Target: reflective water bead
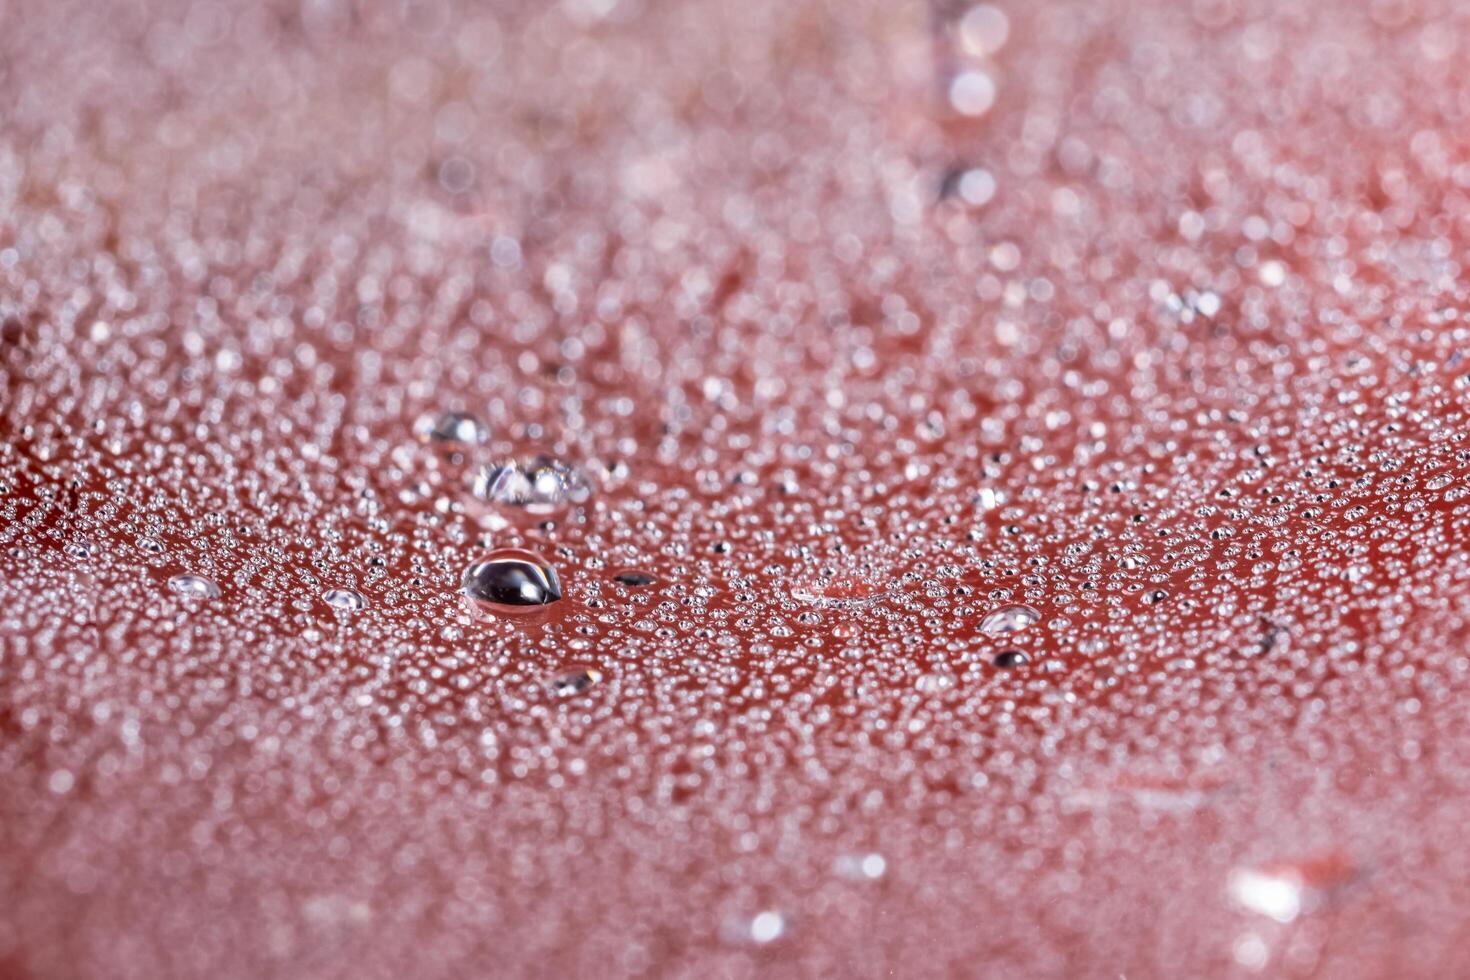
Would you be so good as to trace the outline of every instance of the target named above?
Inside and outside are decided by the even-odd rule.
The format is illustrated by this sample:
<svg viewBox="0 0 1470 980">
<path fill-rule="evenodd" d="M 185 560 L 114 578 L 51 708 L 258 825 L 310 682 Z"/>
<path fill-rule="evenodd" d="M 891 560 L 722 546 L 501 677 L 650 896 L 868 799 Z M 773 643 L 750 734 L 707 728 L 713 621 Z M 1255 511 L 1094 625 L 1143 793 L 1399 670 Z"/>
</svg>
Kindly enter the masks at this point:
<svg viewBox="0 0 1470 980">
<path fill-rule="evenodd" d="M 461 591 L 480 611 L 501 614 L 520 614 L 535 611 L 562 598 L 562 590 L 556 570 L 533 552 L 509 548 L 495 551 L 481 561 L 469 567 L 464 574 Z"/>
<path fill-rule="evenodd" d="M 207 599 L 218 598 L 221 594 L 219 587 L 214 581 L 206 577 L 193 574 L 181 574 L 168 579 L 168 588 L 177 594 L 188 598 Z"/>
<path fill-rule="evenodd" d="M 572 667 L 546 681 L 547 690 L 554 696 L 564 698 L 587 691 L 601 681 L 603 675 L 600 670 L 593 667 Z"/>
<path fill-rule="evenodd" d="M 367 606 L 367 599 L 359 592 L 352 589 L 331 589 L 323 591 L 321 598 L 329 605 L 337 609 L 346 610 L 358 610 Z"/>
<path fill-rule="evenodd" d="M 446 412 L 438 414 L 425 414 L 418 419 L 414 426 L 414 433 L 420 442 L 451 448 L 481 445 L 488 440 L 488 429 L 479 418 L 467 412 Z"/>
<path fill-rule="evenodd" d="M 1000 636 L 1018 632 L 1036 623 L 1041 617 L 1040 612 L 1031 606 L 1018 604 L 1001 607 L 989 613 L 982 619 L 979 628 L 982 633 L 992 636 Z"/>
<path fill-rule="evenodd" d="M 520 508 L 532 513 L 541 514 L 553 513 L 568 506 L 585 503 L 591 496 L 590 484 L 579 467 L 558 458 L 542 454 L 513 460 L 508 460 L 481 467 L 474 477 L 472 491 L 476 496 L 498 506 Z"/>
</svg>

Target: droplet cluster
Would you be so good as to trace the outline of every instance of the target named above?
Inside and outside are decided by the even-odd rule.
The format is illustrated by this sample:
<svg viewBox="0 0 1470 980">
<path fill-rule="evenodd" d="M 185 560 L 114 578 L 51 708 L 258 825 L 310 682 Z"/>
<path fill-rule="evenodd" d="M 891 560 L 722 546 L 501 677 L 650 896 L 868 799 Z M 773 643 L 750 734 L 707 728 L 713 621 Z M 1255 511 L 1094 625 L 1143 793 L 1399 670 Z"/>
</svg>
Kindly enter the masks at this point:
<svg viewBox="0 0 1470 980">
<path fill-rule="evenodd" d="M 1470 14 L 1452 4 L 1125 0 L 1049 4 L 790 0 L 229 3 L 183 0 L 108 5 L 61 0 L 6 7 L 0 64 L 0 975 L 95 976 L 1454 976 L 1469 973 L 1461 911 L 1470 876 L 1463 803 L 1470 791 L 1470 434 L 1470 142 L 1464 137 Z"/>
</svg>

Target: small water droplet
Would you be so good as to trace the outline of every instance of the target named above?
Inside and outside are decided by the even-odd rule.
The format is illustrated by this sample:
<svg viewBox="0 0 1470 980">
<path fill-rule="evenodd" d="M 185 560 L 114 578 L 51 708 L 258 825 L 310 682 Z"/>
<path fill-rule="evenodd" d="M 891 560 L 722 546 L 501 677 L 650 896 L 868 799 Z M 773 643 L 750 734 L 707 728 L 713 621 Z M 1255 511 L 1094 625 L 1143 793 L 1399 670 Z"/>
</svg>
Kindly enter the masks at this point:
<svg viewBox="0 0 1470 980">
<path fill-rule="evenodd" d="M 976 57 L 989 57 L 1001 49 L 1009 38 L 1010 28 L 1009 19 L 1003 11 L 994 5 L 982 3 L 970 8 L 960 19 L 958 27 L 959 40 L 966 53 Z"/>
<path fill-rule="evenodd" d="M 327 604 L 337 609 L 346 610 L 358 610 L 366 607 L 368 600 L 359 592 L 352 589 L 328 589 L 323 592 L 321 597 Z"/>
<path fill-rule="evenodd" d="M 979 628 L 982 633 L 991 636 L 1000 636 L 1018 632 L 1036 623 L 1041 617 L 1040 612 L 1031 606 L 1020 604 L 1014 604 L 1001 607 L 989 613 L 982 619 Z"/>
<path fill-rule="evenodd" d="M 613 577 L 616 582 L 629 587 L 640 588 L 656 583 L 656 577 L 649 572 L 633 569 L 616 572 Z"/>
<path fill-rule="evenodd" d="M 464 574 L 461 591 L 471 601 L 474 611 L 492 614 L 522 614 L 535 611 L 562 598 L 562 590 L 556 571 L 535 553 L 519 549 L 508 548 L 494 551 L 485 559 L 471 566 Z"/>
<path fill-rule="evenodd" d="M 841 855 L 834 864 L 834 870 L 841 877 L 856 881 L 875 881 L 881 879 L 887 872 L 887 863 L 883 855 L 875 852 Z"/>
<path fill-rule="evenodd" d="M 591 487 L 580 468 L 566 461 L 546 455 L 536 455 L 516 460 L 509 460 L 481 467 L 473 478 L 472 491 L 477 497 L 499 506 L 519 508 L 535 514 L 550 514 L 572 505 L 585 503 L 591 496 Z"/>
<path fill-rule="evenodd" d="M 1025 665 L 1029 662 L 1029 658 L 1024 652 L 1017 650 L 1006 650 L 995 655 L 992 662 L 997 668 L 1009 669 Z"/>
<path fill-rule="evenodd" d="M 956 684 L 956 679 L 953 674 L 945 672 L 930 672 L 920 676 L 915 685 L 920 692 L 930 694 L 939 693 L 953 688 Z"/>
<path fill-rule="evenodd" d="M 193 574 L 181 574 L 168 579 L 168 587 L 175 593 L 188 598 L 207 599 L 219 598 L 221 592 L 217 584 L 212 580 L 206 577 Z"/>
<path fill-rule="evenodd" d="M 547 689 L 555 697 L 564 698 L 587 691 L 602 680 L 602 672 L 594 667 L 583 666 L 569 668 L 546 682 Z"/>
<path fill-rule="evenodd" d="M 1291 922 L 1301 913 L 1319 905 L 1330 891 L 1348 882 L 1355 875 L 1355 868 L 1341 854 L 1330 853 L 1296 860 L 1277 861 L 1255 867 L 1239 868 L 1232 872 L 1228 881 L 1230 896 L 1242 907 L 1284 923 Z"/>
<path fill-rule="evenodd" d="M 748 918 L 736 916 L 726 921 L 724 931 L 726 940 L 737 943 L 753 943 L 757 945 L 767 945 L 781 938 L 787 931 L 786 919 L 780 912 L 773 910 L 764 910 Z"/>
<path fill-rule="evenodd" d="M 418 419 L 414 426 L 414 434 L 420 442 L 437 445 L 446 448 L 457 448 L 481 445 L 488 440 L 488 430 L 484 423 L 474 415 L 463 412 L 446 412 L 439 414 L 425 414 Z"/>
<path fill-rule="evenodd" d="M 959 72 L 953 79 L 949 87 L 949 100 L 953 108 L 962 115 L 973 117 L 982 116 L 991 109 L 996 100 L 997 92 L 995 82 L 987 72 L 977 69 L 970 69 Z"/>
</svg>

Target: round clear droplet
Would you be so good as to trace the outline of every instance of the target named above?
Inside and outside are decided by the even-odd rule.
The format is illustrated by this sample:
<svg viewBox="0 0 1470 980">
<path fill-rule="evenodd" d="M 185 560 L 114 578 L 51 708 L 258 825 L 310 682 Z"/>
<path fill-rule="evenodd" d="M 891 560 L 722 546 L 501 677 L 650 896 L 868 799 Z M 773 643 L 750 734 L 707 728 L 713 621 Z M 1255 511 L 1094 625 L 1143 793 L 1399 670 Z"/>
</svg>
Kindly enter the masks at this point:
<svg viewBox="0 0 1470 980">
<path fill-rule="evenodd" d="M 1001 636 L 1018 632 L 1036 623 L 1041 617 L 1040 612 L 1034 608 L 1024 604 L 1015 604 L 1001 607 L 986 615 L 980 623 L 980 632 L 990 636 Z"/>
<path fill-rule="evenodd" d="M 570 697 L 587 691 L 601 681 L 603 676 L 600 670 L 589 666 L 570 667 L 546 682 L 547 690 L 554 696 L 560 698 Z"/>
<path fill-rule="evenodd" d="M 474 477 L 472 491 L 478 497 L 497 506 L 521 509 L 534 514 L 550 514 L 587 501 L 591 495 L 591 487 L 581 469 L 573 464 L 555 457 L 542 454 L 518 459 L 507 460 L 481 467 Z"/>
<path fill-rule="evenodd" d="M 994 655 L 992 662 L 996 668 L 1010 669 L 1022 666 L 1029 662 L 1029 657 L 1023 652 L 1019 650 L 1007 650 Z"/>
<path fill-rule="evenodd" d="M 488 439 L 488 429 L 478 417 L 466 412 L 446 412 L 438 414 L 426 414 L 418 419 L 414 427 L 415 436 L 423 443 L 454 449 L 485 444 Z"/>
<path fill-rule="evenodd" d="M 998 95 L 994 80 L 985 72 L 975 68 L 958 73 L 950 83 L 948 95 L 951 106 L 959 113 L 966 116 L 975 117 L 983 116 L 992 108 Z"/>
<path fill-rule="evenodd" d="M 176 594 L 189 598 L 200 599 L 211 599 L 218 598 L 221 593 L 219 586 L 212 580 L 203 576 L 192 574 L 181 574 L 168 579 L 168 588 Z"/>
<path fill-rule="evenodd" d="M 517 615 L 535 612 L 562 598 L 562 590 L 556 570 L 534 553 L 519 549 L 499 549 L 465 571 L 461 590 L 476 612 L 494 615 Z"/>
<path fill-rule="evenodd" d="M 330 589 L 322 592 L 322 598 L 326 603 L 334 608 L 342 610 L 359 610 L 366 607 L 368 601 L 361 593 L 355 590 L 342 588 L 344 589 Z"/>
</svg>

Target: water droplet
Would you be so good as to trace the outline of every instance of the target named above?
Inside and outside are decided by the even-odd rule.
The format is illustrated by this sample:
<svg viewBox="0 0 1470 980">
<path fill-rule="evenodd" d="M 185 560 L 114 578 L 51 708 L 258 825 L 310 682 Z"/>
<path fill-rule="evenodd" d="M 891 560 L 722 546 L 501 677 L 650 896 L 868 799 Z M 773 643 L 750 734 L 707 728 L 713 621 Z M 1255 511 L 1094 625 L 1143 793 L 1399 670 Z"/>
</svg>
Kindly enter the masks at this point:
<svg viewBox="0 0 1470 980">
<path fill-rule="evenodd" d="M 650 585 L 656 581 L 656 577 L 649 572 L 633 569 L 616 572 L 613 577 L 616 582 L 629 587 L 638 588 Z"/>
<path fill-rule="evenodd" d="M 359 592 L 352 589 L 331 589 L 323 591 L 321 597 L 327 604 L 337 609 L 346 610 L 358 610 L 366 607 L 368 600 Z"/>
<path fill-rule="evenodd" d="M 188 598 L 207 599 L 219 598 L 221 592 L 217 584 L 209 578 L 192 574 L 181 574 L 168 579 L 168 587 L 175 593 Z"/>
<path fill-rule="evenodd" d="M 992 662 L 997 668 L 1009 669 L 1025 665 L 1029 662 L 1029 658 L 1024 652 L 1017 650 L 1006 650 L 995 655 Z"/>
<path fill-rule="evenodd" d="M 977 167 L 965 171 L 958 179 L 956 188 L 960 198 L 970 205 L 977 207 L 987 204 L 995 195 L 997 188 L 996 180 L 989 170 Z"/>
<path fill-rule="evenodd" d="M 465 573 L 461 591 L 472 603 L 475 611 L 493 614 L 522 614 L 535 611 L 562 598 L 562 590 L 556 571 L 536 554 L 525 550 L 508 548 L 495 551 L 482 561 L 471 566 Z"/>
<path fill-rule="evenodd" d="M 1284 923 L 1292 922 L 1299 914 L 1320 904 L 1329 891 L 1346 883 L 1356 873 L 1353 867 L 1341 854 L 1326 854 L 1298 860 L 1277 861 L 1256 867 L 1239 868 L 1232 872 L 1228 881 L 1230 896 L 1242 907 Z"/>
<path fill-rule="evenodd" d="M 554 696 L 561 698 L 569 697 L 587 691 L 602 680 L 602 672 L 594 667 L 581 666 L 569 668 L 546 682 L 547 689 Z"/>
<path fill-rule="evenodd" d="M 956 679 L 953 674 L 945 672 L 930 672 L 920 676 L 915 685 L 920 692 L 929 694 L 938 693 L 951 689 L 956 685 Z"/>
<path fill-rule="evenodd" d="M 517 460 L 509 460 L 481 467 L 474 477 L 471 491 L 478 497 L 498 506 L 520 508 L 535 514 L 553 513 L 568 506 L 585 503 L 591 496 L 590 485 L 579 467 L 551 456 L 537 455 Z"/>
<path fill-rule="evenodd" d="M 966 52 L 972 56 L 984 58 L 995 54 L 1008 40 L 1010 27 L 1009 20 L 1005 13 L 994 5 L 981 3 L 969 9 L 960 19 L 958 29 L 960 43 Z"/>
<path fill-rule="evenodd" d="M 997 94 L 995 82 L 986 72 L 976 69 L 971 69 L 959 72 L 951 82 L 948 95 L 950 103 L 955 110 L 964 116 L 977 117 L 982 116 L 993 107 Z"/>
<path fill-rule="evenodd" d="M 737 943 L 753 943 L 757 945 L 767 945 L 781 938 L 787 930 L 787 924 L 785 918 L 780 912 L 772 910 L 764 910 L 751 917 L 736 916 L 726 921 L 724 929 L 725 938 L 729 941 Z"/>
<path fill-rule="evenodd" d="M 859 854 L 851 854 L 840 856 L 834 864 L 834 870 L 841 877 L 856 881 L 875 881 L 880 879 L 886 874 L 887 863 L 883 855 L 874 852 Z"/>
<path fill-rule="evenodd" d="M 1001 636 L 1018 632 L 1036 623 L 1041 617 L 1040 612 L 1031 606 L 1020 604 L 1002 606 L 982 618 L 979 628 L 982 633 L 991 636 Z"/>
<path fill-rule="evenodd" d="M 457 448 L 480 445 L 488 441 L 488 429 L 482 421 L 472 414 L 461 412 L 446 412 L 437 415 L 427 414 L 420 417 L 415 424 L 414 433 L 420 442 L 437 445 L 446 448 Z"/>
</svg>

